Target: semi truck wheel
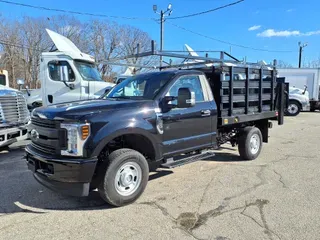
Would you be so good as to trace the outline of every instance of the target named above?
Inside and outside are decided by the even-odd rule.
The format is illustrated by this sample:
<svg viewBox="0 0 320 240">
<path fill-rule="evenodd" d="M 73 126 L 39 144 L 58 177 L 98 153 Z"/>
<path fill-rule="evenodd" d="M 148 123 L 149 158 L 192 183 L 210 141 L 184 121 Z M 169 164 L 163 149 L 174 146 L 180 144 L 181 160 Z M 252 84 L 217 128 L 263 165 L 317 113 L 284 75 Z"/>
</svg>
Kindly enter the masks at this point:
<svg viewBox="0 0 320 240">
<path fill-rule="evenodd" d="M 259 155 L 261 151 L 262 145 L 262 136 L 261 132 L 258 128 L 254 127 L 245 127 L 240 134 L 240 136 L 238 140 L 238 147 L 239 153 L 242 159 L 247 160 L 252 160 L 256 159 Z"/>
<path fill-rule="evenodd" d="M 288 109 L 286 109 L 285 114 L 288 116 L 296 116 L 300 113 L 301 109 L 301 108 L 300 104 L 296 101 L 294 100 L 290 100 L 289 102 Z"/>
<path fill-rule="evenodd" d="M 108 203 L 114 206 L 123 206 L 131 203 L 138 199 L 145 189 L 148 181 L 149 175 L 149 168 L 148 163 L 144 156 L 138 152 L 134 150 L 130 149 L 120 149 L 111 153 L 108 158 L 109 162 L 108 166 L 106 170 L 105 175 L 98 189 L 101 197 Z"/>
</svg>

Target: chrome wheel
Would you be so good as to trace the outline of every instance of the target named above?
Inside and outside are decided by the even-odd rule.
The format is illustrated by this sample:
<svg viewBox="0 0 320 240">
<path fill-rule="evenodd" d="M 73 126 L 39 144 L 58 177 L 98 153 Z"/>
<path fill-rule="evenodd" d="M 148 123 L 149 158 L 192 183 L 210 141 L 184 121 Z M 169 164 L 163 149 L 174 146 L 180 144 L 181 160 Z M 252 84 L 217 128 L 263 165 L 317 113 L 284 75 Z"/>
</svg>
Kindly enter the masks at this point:
<svg viewBox="0 0 320 240">
<path fill-rule="evenodd" d="M 121 166 L 117 172 L 115 179 L 115 186 L 116 190 L 120 195 L 124 196 L 128 196 L 132 194 L 137 190 L 141 183 L 142 172 L 141 168 L 137 163 L 133 162 L 127 162 Z"/>
<path fill-rule="evenodd" d="M 289 103 L 288 110 L 287 109 L 288 113 L 292 114 L 292 115 L 296 114 L 299 110 L 298 106 L 296 104 L 292 103 L 290 105 Z"/>
<path fill-rule="evenodd" d="M 260 139 L 258 134 L 253 134 L 250 139 L 250 150 L 253 155 L 257 153 L 259 151 L 260 145 Z"/>
</svg>

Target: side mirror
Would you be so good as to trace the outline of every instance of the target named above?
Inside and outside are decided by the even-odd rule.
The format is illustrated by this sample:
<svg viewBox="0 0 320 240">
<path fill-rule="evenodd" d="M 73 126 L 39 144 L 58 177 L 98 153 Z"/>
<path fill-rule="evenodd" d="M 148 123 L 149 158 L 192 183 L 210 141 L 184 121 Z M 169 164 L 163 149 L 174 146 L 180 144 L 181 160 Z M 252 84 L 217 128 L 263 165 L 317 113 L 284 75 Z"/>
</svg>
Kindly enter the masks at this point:
<svg viewBox="0 0 320 240">
<path fill-rule="evenodd" d="M 75 87 L 75 85 L 71 83 L 71 84 L 66 83 L 70 81 L 69 77 L 68 68 L 68 67 L 64 65 L 60 65 L 62 66 L 59 66 L 60 74 L 60 81 L 62 81 L 65 85 L 67 87 L 71 89 L 69 90 L 73 90 Z"/>
<path fill-rule="evenodd" d="M 24 79 L 17 79 L 17 85 L 19 86 L 19 90 L 21 90 L 21 88 L 24 84 L 25 83 Z"/>
<path fill-rule="evenodd" d="M 27 86 L 25 86 L 26 91 L 28 96 L 31 96 L 31 94 L 29 90 L 29 87 Z"/>
<path fill-rule="evenodd" d="M 304 90 L 302 94 L 304 95 L 307 89 L 307 85 L 304 85 Z"/>
<path fill-rule="evenodd" d="M 60 68 L 60 80 L 64 82 L 69 82 L 69 80 L 68 67 L 65 65 L 61 65 L 59 66 Z"/>
<path fill-rule="evenodd" d="M 179 88 L 178 92 L 177 105 L 178 108 L 186 108 L 193 107 L 195 104 L 195 93 L 188 88 Z"/>
</svg>

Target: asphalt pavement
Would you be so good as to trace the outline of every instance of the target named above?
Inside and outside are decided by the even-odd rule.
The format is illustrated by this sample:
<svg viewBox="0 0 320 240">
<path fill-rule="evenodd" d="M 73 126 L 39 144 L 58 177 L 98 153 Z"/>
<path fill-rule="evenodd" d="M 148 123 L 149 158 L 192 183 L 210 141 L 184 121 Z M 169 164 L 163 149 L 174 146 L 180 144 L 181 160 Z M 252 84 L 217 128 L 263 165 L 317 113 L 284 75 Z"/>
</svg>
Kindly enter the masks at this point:
<svg viewBox="0 0 320 240">
<path fill-rule="evenodd" d="M 253 161 L 242 161 L 238 155 L 237 149 L 228 145 L 216 152 L 216 156 L 204 161 L 200 161 L 170 170 L 160 169 L 156 172 L 150 174 L 150 180 L 144 193 L 135 203 L 121 208 L 114 208 L 104 203 L 95 191 L 87 198 L 78 198 L 63 196 L 43 187 L 35 181 L 23 158 L 25 141 L 14 145 L 7 151 L 0 152 L 0 239 L 147 239 L 214 239 L 218 240 L 231 239 L 283 239 L 320 239 L 320 112 L 302 113 L 296 117 L 286 117 L 284 126 L 275 126 L 270 132 L 269 144 L 264 144 L 260 157 Z"/>
</svg>

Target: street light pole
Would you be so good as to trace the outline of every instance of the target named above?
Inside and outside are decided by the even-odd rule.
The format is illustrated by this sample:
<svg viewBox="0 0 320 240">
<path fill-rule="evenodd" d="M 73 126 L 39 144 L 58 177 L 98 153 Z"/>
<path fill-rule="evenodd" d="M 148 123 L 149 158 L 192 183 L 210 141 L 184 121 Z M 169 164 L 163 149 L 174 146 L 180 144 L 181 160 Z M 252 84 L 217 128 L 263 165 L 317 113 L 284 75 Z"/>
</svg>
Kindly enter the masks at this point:
<svg viewBox="0 0 320 240">
<path fill-rule="evenodd" d="M 298 43 L 299 47 L 299 68 L 301 68 L 302 54 L 303 48 L 307 46 L 307 43 L 301 44 L 301 42 Z"/>
<path fill-rule="evenodd" d="M 166 11 L 161 10 L 160 12 L 157 12 L 157 5 L 153 5 L 153 11 L 158 14 L 160 15 L 160 51 L 163 51 L 164 35 L 164 24 L 165 18 L 166 16 L 170 16 L 172 12 L 172 6 L 173 5 L 169 4 Z M 162 67 L 163 59 L 162 55 L 161 57 L 160 55 L 160 67 Z M 168 15 L 165 14 L 168 13 Z"/>
<path fill-rule="evenodd" d="M 163 51 L 163 41 L 164 25 L 164 14 L 163 10 L 161 10 L 160 15 L 160 51 Z M 164 57 L 160 56 L 160 67 L 162 67 L 162 64 L 163 58 Z"/>
</svg>

